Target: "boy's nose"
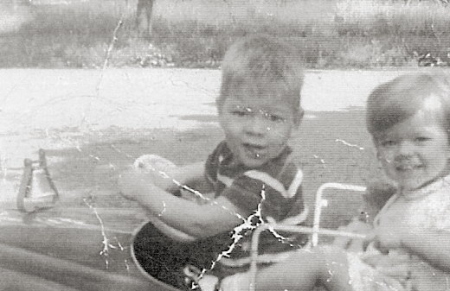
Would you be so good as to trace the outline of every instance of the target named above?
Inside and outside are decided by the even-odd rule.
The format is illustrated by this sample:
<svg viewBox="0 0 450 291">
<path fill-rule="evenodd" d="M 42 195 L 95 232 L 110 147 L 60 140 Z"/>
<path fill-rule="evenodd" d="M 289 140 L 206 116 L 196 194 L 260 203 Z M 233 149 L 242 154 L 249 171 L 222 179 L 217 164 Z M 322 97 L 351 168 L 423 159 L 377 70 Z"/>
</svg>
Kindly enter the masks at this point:
<svg viewBox="0 0 450 291">
<path fill-rule="evenodd" d="M 245 129 L 246 133 L 256 135 L 263 135 L 268 131 L 270 130 L 266 122 L 263 117 L 255 116 L 254 116 L 248 120 L 246 124 Z"/>
</svg>

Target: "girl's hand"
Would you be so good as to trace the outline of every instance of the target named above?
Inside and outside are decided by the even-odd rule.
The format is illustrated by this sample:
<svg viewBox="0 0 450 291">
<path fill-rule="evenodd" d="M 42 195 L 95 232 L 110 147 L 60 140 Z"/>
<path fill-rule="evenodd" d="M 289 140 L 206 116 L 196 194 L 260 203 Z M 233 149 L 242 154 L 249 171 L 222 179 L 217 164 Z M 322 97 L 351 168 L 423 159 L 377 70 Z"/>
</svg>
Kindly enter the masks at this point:
<svg viewBox="0 0 450 291">
<path fill-rule="evenodd" d="M 338 237 L 333 240 L 333 245 L 348 250 L 346 251 L 356 252 L 363 251 L 363 242 L 359 239 L 352 239 L 344 237 Z M 343 227 L 338 227 L 340 231 L 350 232 L 360 234 L 367 234 L 371 232 L 373 228 L 372 226 L 366 223 L 356 220 L 351 222 L 347 225 Z"/>
<path fill-rule="evenodd" d="M 396 249 L 401 248 L 402 244 L 402 240 L 401 239 L 404 231 L 400 229 L 396 228 L 382 227 L 377 227 L 367 236 L 366 241 L 369 242 L 373 242 L 374 247 L 375 247 L 383 253 L 387 253 L 391 249 Z"/>
<path fill-rule="evenodd" d="M 251 280 L 251 276 L 249 272 L 244 272 L 246 273 L 240 273 L 233 275 L 227 277 L 223 279 L 220 286 L 220 290 L 228 290 L 241 291 L 245 291 L 249 289 L 250 284 Z"/>
</svg>

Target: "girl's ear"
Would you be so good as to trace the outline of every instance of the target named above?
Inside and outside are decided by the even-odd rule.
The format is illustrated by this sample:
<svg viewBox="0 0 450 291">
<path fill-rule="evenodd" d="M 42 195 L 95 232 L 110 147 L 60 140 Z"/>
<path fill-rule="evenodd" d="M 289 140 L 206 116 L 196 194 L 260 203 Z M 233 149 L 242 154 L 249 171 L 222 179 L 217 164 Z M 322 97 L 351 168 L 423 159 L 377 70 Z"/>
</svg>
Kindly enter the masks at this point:
<svg viewBox="0 0 450 291">
<path fill-rule="evenodd" d="M 221 109 L 221 108 L 216 109 L 218 110 L 218 114 L 217 116 L 219 124 L 223 129 L 223 115 Z"/>
<path fill-rule="evenodd" d="M 303 109 L 299 109 L 299 112 L 295 115 L 294 120 L 294 124 L 297 129 L 300 125 L 303 119 L 304 115 L 304 111 Z"/>
<path fill-rule="evenodd" d="M 379 142 L 376 138 L 372 136 L 372 144 L 374 145 L 376 153 L 376 157 L 378 161 L 381 161 L 381 154 L 379 148 Z"/>
</svg>

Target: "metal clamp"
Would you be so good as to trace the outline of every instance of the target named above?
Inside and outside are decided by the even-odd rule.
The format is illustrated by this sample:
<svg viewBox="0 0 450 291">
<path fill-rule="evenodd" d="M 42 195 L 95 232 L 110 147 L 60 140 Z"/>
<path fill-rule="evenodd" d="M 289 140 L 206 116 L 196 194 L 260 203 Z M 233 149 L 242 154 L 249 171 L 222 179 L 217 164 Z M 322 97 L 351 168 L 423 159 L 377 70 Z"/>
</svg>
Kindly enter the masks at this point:
<svg viewBox="0 0 450 291">
<path fill-rule="evenodd" d="M 17 208 L 21 211 L 29 213 L 39 210 L 53 207 L 59 198 L 59 193 L 52 179 L 47 166 L 47 162 L 45 152 L 42 148 L 39 151 L 39 160 L 35 161 L 28 159 L 24 159 L 24 169 L 20 184 L 16 202 L 17 202 Z"/>
</svg>

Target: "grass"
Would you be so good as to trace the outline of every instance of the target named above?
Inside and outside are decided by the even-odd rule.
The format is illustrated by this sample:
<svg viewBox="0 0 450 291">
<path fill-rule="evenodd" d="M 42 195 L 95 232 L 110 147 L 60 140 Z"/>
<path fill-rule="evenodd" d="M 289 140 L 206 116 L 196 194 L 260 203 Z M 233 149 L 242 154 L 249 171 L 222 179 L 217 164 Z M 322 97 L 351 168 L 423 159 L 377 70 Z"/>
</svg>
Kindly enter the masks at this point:
<svg viewBox="0 0 450 291">
<path fill-rule="evenodd" d="M 2 20 L 0 67 L 66 67 L 97 68 L 103 65 L 107 49 L 113 39 L 113 32 L 121 20 L 114 49 L 110 57 L 110 65 L 117 67 L 130 66 L 143 67 L 150 66 L 217 67 L 228 45 L 235 39 L 246 34 L 258 32 L 271 34 L 289 41 L 297 46 L 308 67 L 316 68 L 345 67 L 369 68 L 384 66 L 415 66 L 417 55 L 429 52 L 447 62 L 450 51 L 450 39 L 448 29 L 450 22 L 450 8 L 433 1 L 411 1 L 406 5 L 404 1 L 376 0 L 295 0 L 276 1 L 262 0 L 156 0 L 154 10 L 153 33 L 151 39 L 140 35 L 135 26 L 135 0 L 124 1 L 118 0 L 102 1 L 98 0 L 80 1 L 73 0 L 67 5 L 43 5 L 43 0 L 32 10 L 9 12 Z"/>
</svg>

